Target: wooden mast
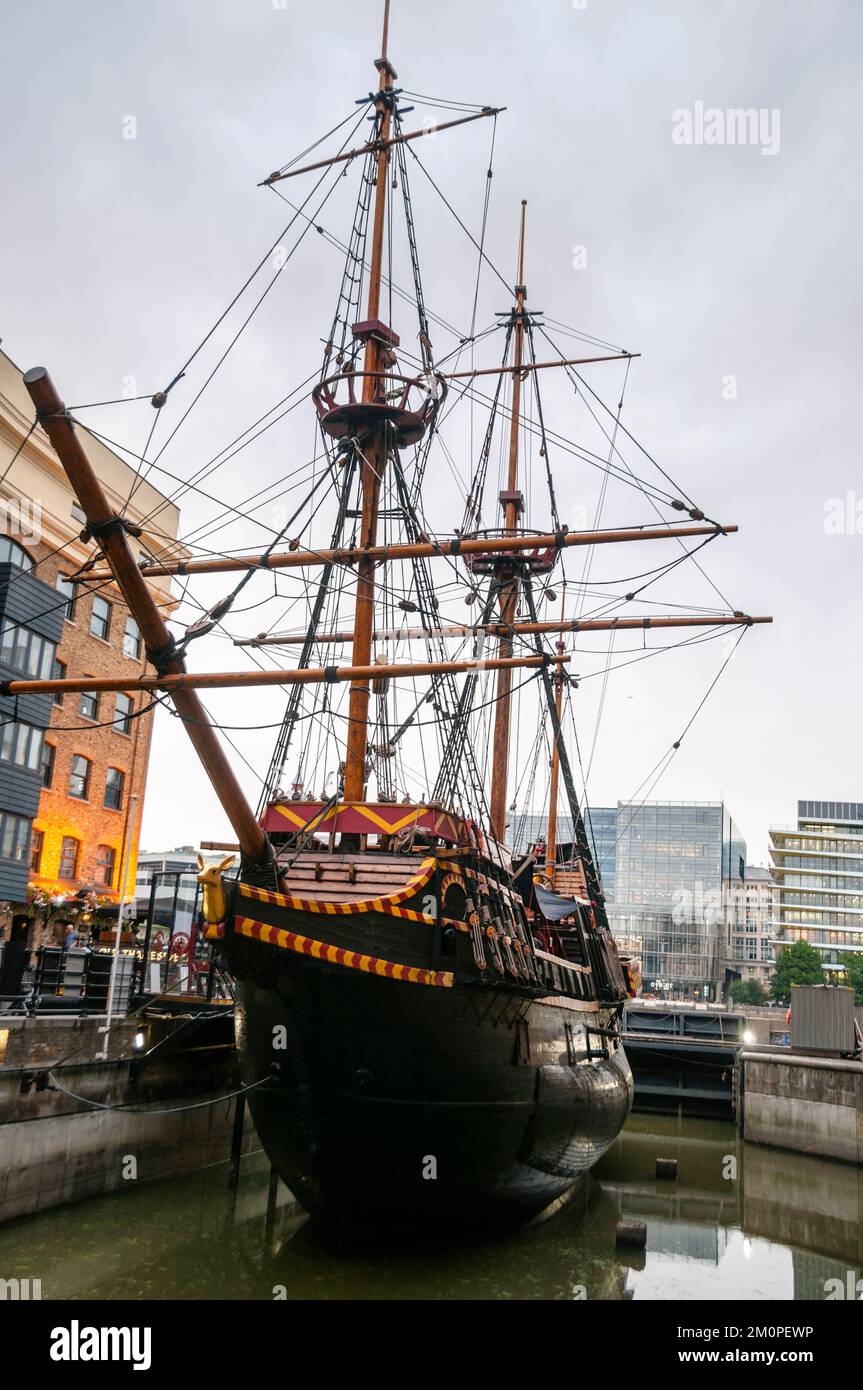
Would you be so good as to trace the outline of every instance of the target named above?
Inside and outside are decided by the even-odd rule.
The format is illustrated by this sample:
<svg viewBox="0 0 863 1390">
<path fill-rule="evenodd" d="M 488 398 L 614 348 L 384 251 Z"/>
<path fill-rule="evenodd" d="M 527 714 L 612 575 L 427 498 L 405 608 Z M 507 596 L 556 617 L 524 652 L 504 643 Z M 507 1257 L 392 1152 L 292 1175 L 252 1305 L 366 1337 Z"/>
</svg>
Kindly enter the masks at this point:
<svg viewBox="0 0 863 1390">
<path fill-rule="evenodd" d="M 515 288 L 513 372 L 507 488 L 501 499 L 504 505 L 504 529 L 508 534 L 515 535 L 521 510 L 520 495 L 518 491 L 518 462 L 520 415 L 521 373 L 523 358 L 525 304 L 524 265 L 526 200 L 522 200 L 520 224 L 517 281 Z M 505 836 L 510 734 L 512 671 L 503 668 L 498 674 L 492 764 L 492 779 L 490 799 L 490 830 L 495 839 L 503 843 Z M 518 565 L 511 565 L 501 582 L 499 604 L 502 623 L 510 627 L 515 618 L 520 584 Z M 510 658 L 513 652 L 513 641 L 510 634 L 499 638 L 499 657 Z"/>
<path fill-rule="evenodd" d="M 557 837 L 557 814 L 560 762 L 558 741 L 553 730 L 553 749 L 552 753 L 546 843 L 546 874 L 554 887 Z M 564 683 L 562 666 L 558 666 L 554 679 L 555 690 L 556 728 L 561 728 L 563 688 Z M 563 656 L 565 649 L 563 641 L 557 641 L 556 650 L 559 657 Z"/>
<path fill-rule="evenodd" d="M 344 783 L 345 801 L 361 801 L 365 793 L 368 711 L 370 687 L 369 680 L 353 680 L 350 689 Z M 360 482 L 362 501 L 360 547 L 376 546 L 380 489 L 388 453 L 386 425 L 376 429 L 361 455 Z M 384 144 L 377 151 L 375 199 L 366 321 L 371 325 L 379 319 L 389 154 Z M 373 633 L 376 560 L 372 555 L 363 555 L 358 562 L 352 657 L 352 665 L 361 667 L 370 665 Z M 389 10 L 389 0 L 385 0 L 380 58 L 374 63 L 381 83 L 374 106 L 380 117 L 379 140 L 383 142 L 389 139 L 392 116 L 392 84 L 396 74 L 387 57 Z M 367 404 L 382 399 L 385 391 L 384 366 L 384 344 L 377 332 L 369 331 L 365 344 L 362 401 Z"/>
<path fill-rule="evenodd" d="M 62 463 L 92 533 L 99 542 L 113 575 L 140 630 L 148 656 L 161 674 L 177 677 L 185 674 L 185 664 L 132 555 L 122 519 L 115 515 L 76 434 L 75 427 L 45 368 L 37 367 L 25 373 L 23 380 L 36 409 L 37 417 Z M 264 863 L 269 853 L 266 837 L 246 799 L 210 723 L 207 713 L 194 689 L 177 689 L 171 697 L 247 859 Z"/>
</svg>

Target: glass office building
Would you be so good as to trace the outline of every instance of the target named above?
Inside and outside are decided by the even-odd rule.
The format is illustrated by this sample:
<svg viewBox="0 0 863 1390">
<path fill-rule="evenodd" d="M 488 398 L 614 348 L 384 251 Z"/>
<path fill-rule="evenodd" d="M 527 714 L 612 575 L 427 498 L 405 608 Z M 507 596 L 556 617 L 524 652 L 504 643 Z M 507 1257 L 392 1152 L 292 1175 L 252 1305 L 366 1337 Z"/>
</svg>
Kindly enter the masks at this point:
<svg viewBox="0 0 863 1390">
<path fill-rule="evenodd" d="M 617 842 L 617 809 L 613 807 L 588 807 L 584 814 L 585 826 L 594 855 L 594 859 L 600 871 L 607 903 L 613 901 L 615 889 L 615 873 Z M 547 821 L 545 815 L 526 814 L 515 818 L 512 828 L 513 855 L 518 856 L 524 854 L 530 845 L 545 839 Z M 558 844 L 565 844 L 572 840 L 572 824 L 570 816 L 558 813 Z"/>
<path fill-rule="evenodd" d="M 723 802 L 618 802 L 617 807 L 590 807 L 584 818 L 602 875 L 610 924 L 621 943 L 641 956 L 645 991 L 672 997 L 709 999 L 717 997 L 724 946 L 725 910 L 731 887 L 745 879 L 746 844 Z M 545 816 L 523 816 L 513 828 L 518 853 L 545 836 Z M 559 817 L 559 835 L 562 843 L 571 836 L 569 817 Z"/>
<path fill-rule="evenodd" d="M 821 951 L 826 972 L 841 967 L 841 953 L 863 951 L 863 803 L 827 801 L 799 801 L 797 827 L 774 827 L 770 829 L 770 848 L 777 898 L 770 943 L 776 949 L 804 939 Z"/>
<path fill-rule="evenodd" d="M 609 913 L 614 934 L 640 951 L 645 992 L 671 998 L 714 999 L 719 994 L 720 965 L 724 944 L 725 906 L 731 885 L 744 880 L 746 844 L 723 802 L 651 802 L 642 804 L 618 803 L 615 897 Z"/>
<path fill-rule="evenodd" d="M 721 913 L 725 884 L 744 879 L 746 844 L 723 803 L 690 803 L 652 802 L 633 805 L 618 803 L 615 902 L 665 910 L 683 909 L 688 915 L 701 909 Z"/>
</svg>

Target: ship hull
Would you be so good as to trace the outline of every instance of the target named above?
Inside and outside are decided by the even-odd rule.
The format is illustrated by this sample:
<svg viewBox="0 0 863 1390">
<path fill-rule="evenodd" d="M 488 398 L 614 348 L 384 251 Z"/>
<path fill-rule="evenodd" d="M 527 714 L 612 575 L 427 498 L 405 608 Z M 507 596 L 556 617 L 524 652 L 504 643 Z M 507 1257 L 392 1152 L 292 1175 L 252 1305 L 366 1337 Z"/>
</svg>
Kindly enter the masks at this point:
<svg viewBox="0 0 863 1390">
<path fill-rule="evenodd" d="M 632 1103 L 632 1079 L 620 1043 L 597 1043 L 613 1032 L 613 1011 L 592 1002 L 533 996 L 504 984 L 491 988 L 467 982 L 440 989 L 355 972 L 290 955 L 262 980 L 249 942 L 230 954 L 237 979 L 237 1036 L 245 1082 L 251 1085 L 273 1070 L 275 1080 L 248 1095 L 258 1136 L 279 1175 L 338 1247 L 465 1226 L 520 1222 L 574 1191 L 620 1131 Z"/>
</svg>

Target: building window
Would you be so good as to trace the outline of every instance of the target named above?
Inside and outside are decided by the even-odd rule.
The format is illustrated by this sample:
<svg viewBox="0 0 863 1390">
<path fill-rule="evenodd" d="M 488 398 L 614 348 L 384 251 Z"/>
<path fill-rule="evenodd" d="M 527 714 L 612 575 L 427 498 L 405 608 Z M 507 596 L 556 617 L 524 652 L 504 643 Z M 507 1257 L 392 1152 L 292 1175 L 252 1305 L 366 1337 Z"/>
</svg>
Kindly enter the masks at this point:
<svg viewBox="0 0 863 1390">
<path fill-rule="evenodd" d="M 115 700 L 115 727 L 116 731 L 125 735 L 131 735 L 131 719 L 133 708 L 133 700 L 129 695 L 118 693 Z"/>
<path fill-rule="evenodd" d="M 38 679 L 48 679 L 53 666 L 56 646 L 33 631 L 13 623 L 4 622 L 0 631 L 0 661 Z"/>
<path fill-rule="evenodd" d="M 29 845 L 31 822 L 21 817 L 0 811 L 0 857 L 7 859 L 22 861 L 26 859 Z"/>
<path fill-rule="evenodd" d="M 55 658 L 52 669 L 52 679 L 65 679 L 67 672 L 67 664 L 61 660 Z M 54 694 L 54 703 L 58 706 L 62 706 L 64 698 L 63 692 L 59 691 Z"/>
<path fill-rule="evenodd" d="M 54 773 L 56 751 L 55 746 L 45 741 L 42 748 L 41 769 L 42 786 L 49 789 L 52 785 Z"/>
<path fill-rule="evenodd" d="M 79 705 L 79 714 L 81 718 L 94 721 L 98 720 L 99 706 L 99 696 L 98 692 L 80 692 Z"/>
<path fill-rule="evenodd" d="M 110 766 L 107 771 L 104 804 L 107 808 L 119 810 L 122 806 L 124 782 L 124 772 Z"/>
<path fill-rule="evenodd" d="M 73 755 L 71 763 L 68 791 L 69 796 L 77 799 L 84 800 L 88 799 L 88 791 L 91 765 L 88 759 L 82 755 Z"/>
<path fill-rule="evenodd" d="M 141 648 L 141 636 L 137 623 L 133 617 L 129 616 L 126 620 L 123 642 L 123 651 L 126 656 L 136 660 L 140 660 Z"/>
<path fill-rule="evenodd" d="M 96 595 L 93 600 L 93 605 L 90 626 L 90 633 L 98 638 L 107 641 L 109 637 L 111 618 L 111 604 L 100 595 Z"/>
<path fill-rule="evenodd" d="M 10 721 L 0 725 L 0 759 L 18 766 L 38 770 L 41 763 L 43 731 L 28 724 Z"/>
<path fill-rule="evenodd" d="M 30 856 L 30 869 L 32 873 L 39 874 L 44 843 L 44 832 L 34 828 L 31 835 Z"/>
<path fill-rule="evenodd" d="M 97 867 L 96 878 L 98 883 L 109 888 L 113 887 L 116 859 L 116 850 L 112 847 L 105 845 L 99 845 L 97 852 Z"/>
<path fill-rule="evenodd" d="M 73 837 L 62 837 L 59 871 L 59 878 L 66 880 L 73 880 L 77 878 L 79 846 L 79 841 Z"/>
<path fill-rule="evenodd" d="M 76 595 L 76 584 L 68 575 L 58 574 L 55 581 L 55 586 L 58 592 L 66 598 L 66 605 L 64 619 L 70 622 L 74 622 Z"/>
<path fill-rule="evenodd" d="M 32 570 L 33 562 L 28 553 L 19 545 L 6 536 L 0 536 L 0 563 L 9 563 L 15 565 L 23 570 Z"/>
</svg>

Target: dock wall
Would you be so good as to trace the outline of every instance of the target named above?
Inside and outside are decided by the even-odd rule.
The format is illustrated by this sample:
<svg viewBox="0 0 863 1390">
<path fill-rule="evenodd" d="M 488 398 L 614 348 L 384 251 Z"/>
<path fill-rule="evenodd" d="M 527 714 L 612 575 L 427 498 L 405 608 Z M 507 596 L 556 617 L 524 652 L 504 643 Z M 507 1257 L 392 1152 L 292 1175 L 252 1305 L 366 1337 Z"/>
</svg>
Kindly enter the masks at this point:
<svg viewBox="0 0 863 1390">
<path fill-rule="evenodd" d="M 765 1144 L 863 1165 L 863 1062 L 795 1054 L 747 1050 L 740 1053 L 738 1124 L 743 1138 L 751 1143 Z"/>
<path fill-rule="evenodd" d="M 46 1021 L 31 1021 L 10 1030 L 4 1065 L 0 1066 L 0 1223 L 64 1203 L 121 1190 L 131 1182 L 152 1181 L 202 1168 L 230 1157 L 235 1101 L 223 1097 L 240 1086 L 235 1049 L 223 1045 L 173 1053 L 142 1069 L 125 1051 L 127 1041 L 121 1024 L 112 1033 L 112 1056 L 102 1062 L 95 1059 L 98 1042 L 96 1019 L 73 1024 L 57 1020 L 54 1028 Z M 126 1105 L 146 1107 L 139 1110 L 97 1109 L 56 1089 L 43 1089 L 47 1067 L 68 1091 L 107 1106 Z M 243 1148 L 247 1152 L 260 1146 L 247 1113 Z M 212 1099 L 214 1103 L 191 1108 L 195 1103 Z"/>
</svg>

